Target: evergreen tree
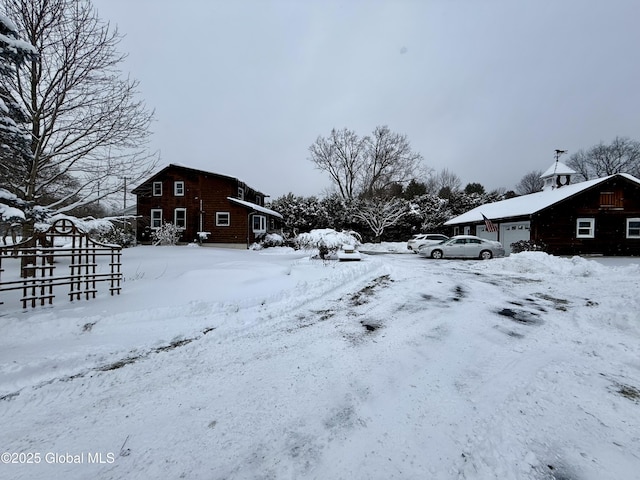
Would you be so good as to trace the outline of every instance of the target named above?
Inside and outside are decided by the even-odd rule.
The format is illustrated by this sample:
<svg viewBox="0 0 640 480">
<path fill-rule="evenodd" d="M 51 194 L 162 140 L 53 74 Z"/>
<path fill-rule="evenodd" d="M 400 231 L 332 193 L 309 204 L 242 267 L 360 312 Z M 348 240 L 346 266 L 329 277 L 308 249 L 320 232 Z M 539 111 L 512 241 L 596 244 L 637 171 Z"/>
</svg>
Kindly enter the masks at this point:
<svg viewBox="0 0 640 480">
<path fill-rule="evenodd" d="M 6 16 L 0 14 L 0 187 L 6 188 L 27 173 L 23 170 L 16 167 L 27 163 L 33 158 L 30 147 L 30 138 L 27 127 L 28 117 L 16 99 L 18 94 L 4 80 L 15 76 L 18 68 L 26 62 L 33 59 L 37 56 L 36 49 L 31 45 L 19 39 L 17 28 Z M 10 195 L 3 195 L 4 199 L 9 203 Z"/>
</svg>

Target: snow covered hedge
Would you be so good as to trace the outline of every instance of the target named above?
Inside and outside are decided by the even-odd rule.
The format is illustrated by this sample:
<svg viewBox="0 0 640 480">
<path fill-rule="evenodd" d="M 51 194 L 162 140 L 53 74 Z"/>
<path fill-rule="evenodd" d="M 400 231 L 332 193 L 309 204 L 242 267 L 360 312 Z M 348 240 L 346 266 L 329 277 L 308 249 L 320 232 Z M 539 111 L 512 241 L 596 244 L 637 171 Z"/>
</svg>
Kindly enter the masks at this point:
<svg viewBox="0 0 640 480">
<path fill-rule="evenodd" d="M 282 235 L 273 233 L 267 234 L 261 239 L 257 242 L 251 245 L 249 249 L 256 250 L 260 250 L 264 248 L 273 247 L 277 247 L 285 245 L 285 240 Z"/>
<path fill-rule="evenodd" d="M 357 232 L 349 231 L 338 232 L 332 229 L 317 229 L 307 233 L 301 233 L 296 239 L 297 246 L 301 249 L 317 249 L 320 251 L 326 251 L 326 253 L 335 252 L 344 244 L 357 245 L 361 245 L 361 237 Z"/>
</svg>

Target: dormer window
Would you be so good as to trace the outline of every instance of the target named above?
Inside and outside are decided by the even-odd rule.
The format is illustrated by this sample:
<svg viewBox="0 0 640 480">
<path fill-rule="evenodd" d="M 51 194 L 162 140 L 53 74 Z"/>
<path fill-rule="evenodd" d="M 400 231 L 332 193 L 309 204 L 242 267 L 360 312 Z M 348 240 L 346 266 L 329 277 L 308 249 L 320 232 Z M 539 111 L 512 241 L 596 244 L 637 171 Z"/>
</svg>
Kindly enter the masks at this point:
<svg viewBox="0 0 640 480">
<path fill-rule="evenodd" d="M 244 200 L 244 188 L 240 187 L 238 187 L 238 199 L 243 200 Z"/>
</svg>

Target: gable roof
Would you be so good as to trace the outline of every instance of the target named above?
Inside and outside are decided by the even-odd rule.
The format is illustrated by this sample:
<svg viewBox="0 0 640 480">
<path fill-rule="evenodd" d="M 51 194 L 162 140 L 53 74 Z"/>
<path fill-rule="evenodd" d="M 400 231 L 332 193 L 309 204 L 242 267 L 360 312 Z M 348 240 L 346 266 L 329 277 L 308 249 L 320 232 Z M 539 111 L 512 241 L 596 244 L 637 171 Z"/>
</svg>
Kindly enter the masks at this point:
<svg viewBox="0 0 640 480">
<path fill-rule="evenodd" d="M 487 204 L 482 205 L 447 221 L 444 225 L 451 225 L 483 222 L 483 215 L 492 220 L 500 220 L 515 217 L 531 215 L 542 210 L 596 186 L 614 177 L 621 177 L 640 185 L 640 179 L 628 174 L 618 174 L 605 177 L 569 185 L 559 188 L 535 193 Z"/>
<path fill-rule="evenodd" d="M 227 199 L 242 206 L 255 210 L 259 212 L 274 216 L 279 218 L 283 218 L 283 216 L 277 212 L 273 210 L 267 208 L 247 201 L 231 197 L 227 197 Z"/>
<path fill-rule="evenodd" d="M 265 196 L 269 196 L 247 185 L 236 177 L 226 175 L 202 170 L 184 166 L 179 164 L 170 164 L 147 179 L 131 191 L 131 193 L 136 194 L 136 190 L 140 189 L 144 185 L 154 180 L 168 170 L 175 170 L 175 169 L 187 171 L 197 175 L 204 175 L 216 177 L 237 182 L 244 185 L 259 194 Z"/>
</svg>

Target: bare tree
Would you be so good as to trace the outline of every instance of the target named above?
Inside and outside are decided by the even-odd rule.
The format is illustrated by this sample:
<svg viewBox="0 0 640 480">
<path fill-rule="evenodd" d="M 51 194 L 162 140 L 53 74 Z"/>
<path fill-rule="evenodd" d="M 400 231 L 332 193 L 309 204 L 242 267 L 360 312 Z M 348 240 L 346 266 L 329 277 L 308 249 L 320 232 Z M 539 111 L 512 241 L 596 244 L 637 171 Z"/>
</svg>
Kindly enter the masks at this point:
<svg viewBox="0 0 640 480">
<path fill-rule="evenodd" d="M 372 197 L 383 194 L 395 184 L 404 185 L 415 179 L 422 157 L 419 153 L 412 151 L 410 143 L 405 135 L 394 133 L 386 126 L 377 126 L 372 137 L 368 140 L 367 159 L 367 166 L 362 172 L 362 184 L 360 189 L 362 194 L 367 197 Z"/>
<path fill-rule="evenodd" d="M 28 113 L 30 128 L 32 157 L 13 167 L 23 174 L 20 182 L 8 184 L 7 189 L 29 202 L 34 202 L 53 211 L 63 212 L 123 190 L 125 177 L 133 183 L 149 175 L 157 163 L 157 155 L 148 153 L 147 145 L 153 113 L 147 110 L 143 102 L 136 99 L 138 82 L 122 76 L 119 67 L 125 56 L 116 51 L 121 38 L 117 30 L 100 20 L 90 0 L 4 0 L 7 13 L 29 42 L 36 47 L 40 55 L 5 83 L 9 91 L 17 92 L 19 101 Z"/>
<path fill-rule="evenodd" d="M 373 198 L 365 198 L 358 206 L 354 214 L 355 217 L 363 221 L 370 227 L 374 234 L 375 238 L 374 242 L 380 242 L 381 237 L 385 229 L 396 224 L 402 217 L 408 213 L 406 203 L 399 199 Z"/>
<path fill-rule="evenodd" d="M 367 138 L 359 138 L 355 132 L 345 128 L 341 130 L 332 129 L 328 138 L 318 137 L 315 143 L 310 147 L 311 159 L 318 169 L 328 172 L 341 197 L 348 200 L 354 199 L 357 194 L 356 190 L 359 176 L 366 164 Z"/>
<path fill-rule="evenodd" d="M 440 171 L 431 175 L 427 181 L 427 187 L 429 192 L 434 194 L 443 195 L 447 198 L 452 194 L 460 190 L 462 185 L 461 179 L 454 173 L 445 168 Z"/>
<path fill-rule="evenodd" d="M 328 172 L 342 198 L 350 201 L 362 196 L 371 197 L 381 195 L 394 185 L 407 183 L 416 177 L 419 164 L 422 159 L 421 155 L 412 151 L 406 136 L 391 132 L 388 127 L 382 126 L 375 129 L 372 137 L 359 137 L 355 132 L 345 129 L 338 131 L 333 129 L 328 138 L 319 137 L 310 148 L 310 159 L 318 169 Z"/>
<path fill-rule="evenodd" d="M 524 175 L 516 186 L 516 192 L 520 195 L 525 195 L 533 193 L 540 192 L 544 185 L 544 181 L 540 178 L 543 172 L 540 170 L 534 170 Z"/>
<path fill-rule="evenodd" d="M 640 142 L 624 137 L 617 137 L 608 145 L 601 143 L 594 146 L 585 151 L 581 150 L 571 155 L 567 163 L 567 165 L 574 169 L 586 180 L 594 178 L 598 178 L 619 173 L 628 173 L 636 176 L 640 175 Z"/>
</svg>

